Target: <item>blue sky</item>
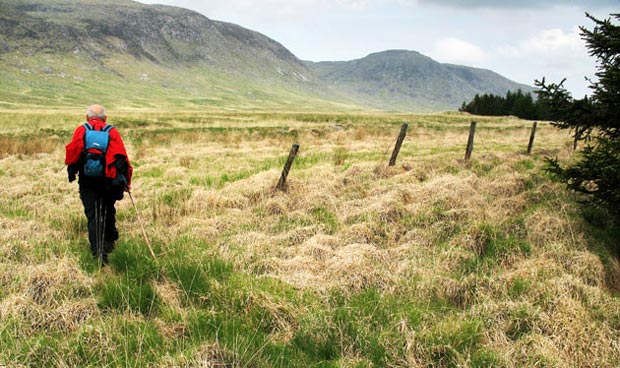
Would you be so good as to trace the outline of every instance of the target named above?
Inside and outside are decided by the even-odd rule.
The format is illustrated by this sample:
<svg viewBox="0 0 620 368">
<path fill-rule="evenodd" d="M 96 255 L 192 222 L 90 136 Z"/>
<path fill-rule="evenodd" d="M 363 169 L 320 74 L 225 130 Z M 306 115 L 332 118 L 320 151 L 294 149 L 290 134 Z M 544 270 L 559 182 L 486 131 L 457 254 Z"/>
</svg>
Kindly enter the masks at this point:
<svg viewBox="0 0 620 368">
<path fill-rule="evenodd" d="M 620 11 L 620 0 L 522 0 L 518 1 L 484 0 L 221 0 L 200 1 L 194 0 L 142 0 L 141 2 L 179 6 L 197 11 L 211 19 L 231 22 L 262 33 L 281 43 L 301 59 L 314 61 L 358 59 L 370 53 L 391 49 L 404 49 L 418 51 L 438 61 L 490 69 L 518 82 L 532 85 L 534 80 L 545 76 L 548 80 L 558 82 L 566 76 L 565 86 L 578 98 L 589 92 L 584 77 L 594 78 L 595 62 L 588 54 L 577 27 L 582 24 L 591 29 L 592 23 L 585 16 L 586 11 L 595 16 L 605 18 L 611 13 Z"/>
</svg>

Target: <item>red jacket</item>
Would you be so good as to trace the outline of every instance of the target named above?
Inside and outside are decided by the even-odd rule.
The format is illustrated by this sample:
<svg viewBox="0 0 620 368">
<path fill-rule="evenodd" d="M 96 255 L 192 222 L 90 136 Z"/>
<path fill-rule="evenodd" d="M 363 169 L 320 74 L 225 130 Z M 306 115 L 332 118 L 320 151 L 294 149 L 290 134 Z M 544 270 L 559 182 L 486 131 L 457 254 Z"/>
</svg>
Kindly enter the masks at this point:
<svg viewBox="0 0 620 368">
<path fill-rule="evenodd" d="M 127 161 L 128 167 L 127 179 L 128 187 L 130 187 L 133 168 L 130 164 L 124 144 L 116 128 L 112 128 L 109 132 L 109 143 L 105 158 L 107 165 L 105 172 L 105 177 L 112 179 L 116 178 L 116 167 L 113 163 L 116 155 L 121 155 L 125 157 Z M 77 163 L 80 159 L 84 149 L 84 135 L 86 130 L 81 124 L 75 131 L 71 142 L 66 145 L 65 165 L 71 165 Z M 87 122 L 96 130 L 101 130 L 106 124 L 104 121 L 98 118 L 92 118 Z"/>
</svg>

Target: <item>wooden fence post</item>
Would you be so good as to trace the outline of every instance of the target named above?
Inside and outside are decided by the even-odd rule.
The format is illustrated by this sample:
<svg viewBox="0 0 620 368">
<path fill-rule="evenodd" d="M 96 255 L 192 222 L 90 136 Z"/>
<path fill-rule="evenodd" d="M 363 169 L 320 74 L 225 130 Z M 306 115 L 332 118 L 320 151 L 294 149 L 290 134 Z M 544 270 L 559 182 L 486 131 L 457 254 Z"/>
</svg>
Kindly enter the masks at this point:
<svg viewBox="0 0 620 368">
<path fill-rule="evenodd" d="M 405 137 L 408 127 L 408 123 L 403 123 L 405 124 L 402 124 L 400 132 L 393 151 L 389 162 L 389 166 L 394 166 L 398 155 Z"/>
<path fill-rule="evenodd" d="M 290 169 L 295 158 L 299 148 L 299 144 L 293 144 L 287 160 L 284 167 L 280 178 L 278 183 L 276 187 L 278 190 L 285 191 L 287 187 L 286 182 Z"/>
<path fill-rule="evenodd" d="M 532 128 L 527 150 L 527 155 L 530 155 L 532 150 L 536 132 L 537 126 L 537 122 L 534 122 Z"/>
<path fill-rule="evenodd" d="M 465 160 L 469 160 L 471 156 L 473 149 L 474 142 L 474 138 L 476 126 L 476 122 L 472 121 L 470 126 L 470 130 L 468 139 L 467 148 L 466 146 Z"/>
</svg>

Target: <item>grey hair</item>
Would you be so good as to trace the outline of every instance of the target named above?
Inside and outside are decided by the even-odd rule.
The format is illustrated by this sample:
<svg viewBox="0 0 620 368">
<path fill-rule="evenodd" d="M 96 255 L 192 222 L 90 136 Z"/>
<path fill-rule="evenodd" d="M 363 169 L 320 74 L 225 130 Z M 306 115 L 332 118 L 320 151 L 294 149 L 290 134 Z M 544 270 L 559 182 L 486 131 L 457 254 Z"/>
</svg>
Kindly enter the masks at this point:
<svg viewBox="0 0 620 368">
<path fill-rule="evenodd" d="M 95 118 L 105 119 L 106 117 L 106 111 L 104 107 L 99 105 L 93 105 L 88 108 L 86 114 L 88 118 L 88 119 Z M 96 110 L 100 110 L 101 111 L 96 111 Z"/>
</svg>

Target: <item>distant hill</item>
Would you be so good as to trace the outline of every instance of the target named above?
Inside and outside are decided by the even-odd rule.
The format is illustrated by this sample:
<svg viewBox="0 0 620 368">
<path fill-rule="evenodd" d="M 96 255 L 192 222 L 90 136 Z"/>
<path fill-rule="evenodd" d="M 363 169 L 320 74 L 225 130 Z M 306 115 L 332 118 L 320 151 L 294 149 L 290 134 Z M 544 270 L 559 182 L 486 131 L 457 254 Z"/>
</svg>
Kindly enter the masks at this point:
<svg viewBox="0 0 620 368">
<path fill-rule="evenodd" d="M 451 64 L 442 64 L 418 52 L 402 50 L 390 50 L 371 54 L 361 59 L 349 61 L 325 62 L 304 62 L 314 73 L 334 90 L 350 96 L 356 100 L 373 107 L 401 110 L 440 110 L 457 108 L 465 101 L 471 100 L 475 94 L 489 93 L 503 95 L 509 90 L 521 89 L 525 92 L 533 91 L 532 87 L 514 82 L 492 71 Z"/>
<path fill-rule="evenodd" d="M 372 54 L 362 59 L 344 62 L 303 62 L 279 43 L 261 34 L 233 24 L 212 20 L 196 12 L 176 7 L 143 4 L 127 0 L 100 1 L 90 0 L 1 0 L 0 10 L 0 107 L 49 106 L 73 106 L 97 101 L 114 107 L 208 108 L 312 110 L 375 109 L 408 111 L 457 109 L 464 100 L 470 99 L 477 93 L 504 93 L 509 89 L 531 89 L 510 81 L 491 71 L 438 63 L 414 51 L 388 51 Z"/>
<path fill-rule="evenodd" d="M 299 59 L 279 43 L 261 34 L 233 24 L 211 20 L 196 12 L 176 7 L 143 4 L 125 0 L 99 2 L 91 0 L 42 0 L 26 1 L 4 0 L 0 4 L 0 78 L 3 85 L 0 100 L 4 106 L 24 104 L 68 105 L 85 100 L 98 100 L 121 106 L 184 106 L 279 107 L 322 104 L 330 105 L 321 94 L 320 82 Z"/>
</svg>

